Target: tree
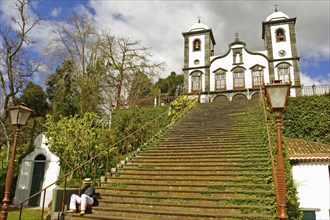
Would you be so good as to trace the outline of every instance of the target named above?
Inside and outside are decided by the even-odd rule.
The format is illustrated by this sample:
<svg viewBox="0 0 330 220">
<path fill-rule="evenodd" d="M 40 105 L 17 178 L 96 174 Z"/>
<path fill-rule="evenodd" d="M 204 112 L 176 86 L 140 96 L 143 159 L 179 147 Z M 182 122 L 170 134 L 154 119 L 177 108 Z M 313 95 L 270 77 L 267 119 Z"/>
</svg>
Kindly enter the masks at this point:
<svg viewBox="0 0 330 220">
<path fill-rule="evenodd" d="M 78 109 L 75 105 L 74 100 L 73 75 L 73 61 L 68 60 L 64 62 L 63 61 L 62 65 L 57 68 L 55 73 L 48 76 L 46 80 L 47 90 L 46 88 L 47 97 L 50 101 L 50 105 L 52 112 L 53 117 L 57 120 L 60 118 L 60 115 L 65 116 L 73 116 L 78 113 Z"/>
<path fill-rule="evenodd" d="M 77 89 L 74 96 L 74 102 L 79 110 L 79 115 L 83 115 L 87 112 L 101 113 L 101 107 L 103 102 L 103 98 L 101 94 L 101 78 L 105 71 L 104 60 L 100 58 L 96 63 L 95 67 L 91 65 L 87 66 L 87 71 L 85 75 L 81 76 L 74 76 L 74 83 Z"/>
<path fill-rule="evenodd" d="M 171 73 L 168 77 L 164 79 L 160 78 L 156 83 L 156 87 L 160 89 L 162 94 L 164 94 L 168 96 L 180 96 L 183 90 L 183 76 L 182 74 L 178 75 L 174 72 L 171 72 Z"/>
<path fill-rule="evenodd" d="M 132 41 L 128 38 L 119 37 L 115 37 L 108 34 L 102 34 L 100 42 L 100 49 L 107 60 L 107 64 L 108 70 L 107 74 L 104 78 L 104 84 L 113 90 L 114 88 L 114 98 L 117 106 L 121 106 L 121 101 L 130 93 L 131 83 L 136 73 L 142 73 L 150 77 L 155 76 L 164 68 L 164 63 L 160 62 L 160 63 L 151 61 L 151 55 L 147 48 L 141 46 L 139 41 Z"/>
<path fill-rule="evenodd" d="M 34 110 L 34 116 L 37 117 L 45 117 L 49 109 L 49 106 L 47 102 L 46 94 L 43 90 L 42 87 L 31 82 L 27 82 L 25 89 L 22 91 L 22 95 L 19 97 L 17 102 L 21 102 L 25 103 L 28 107 Z"/>
<path fill-rule="evenodd" d="M 143 73 L 139 72 L 134 74 L 130 87 L 130 90 L 128 96 L 128 100 L 131 106 L 134 106 L 139 103 L 144 104 L 142 103 L 143 99 L 149 98 L 149 100 L 145 100 L 146 102 L 153 103 L 153 98 L 157 95 L 157 91 L 154 85 L 147 75 Z"/>
<path fill-rule="evenodd" d="M 30 17 L 26 13 L 27 7 L 30 2 L 29 0 L 16 0 L 14 3 L 17 11 L 19 12 L 19 17 L 11 17 L 12 23 L 0 30 L 2 46 L 0 49 L 0 61 L 2 68 L 0 68 L 0 84 L 4 98 L 3 103 L 3 109 L 0 110 L 0 115 L 2 119 L 6 116 L 5 111 L 8 107 L 10 99 L 14 100 L 17 93 L 23 88 L 25 79 L 29 77 L 38 70 L 38 65 L 32 61 L 30 56 L 26 52 L 24 45 L 28 45 L 32 43 L 29 39 L 29 35 L 33 28 L 38 24 L 38 20 L 30 20 Z"/>
<path fill-rule="evenodd" d="M 76 11 L 71 12 L 67 22 L 57 22 L 56 27 L 52 31 L 54 38 L 50 42 L 48 46 L 45 50 L 45 54 L 50 58 L 51 63 L 55 62 L 55 64 L 63 62 L 66 60 L 71 60 L 72 62 L 73 71 L 74 75 L 82 75 L 86 74 L 86 69 L 88 65 L 92 65 L 96 62 L 97 56 L 97 36 L 93 25 L 91 16 L 85 11 Z"/>
</svg>

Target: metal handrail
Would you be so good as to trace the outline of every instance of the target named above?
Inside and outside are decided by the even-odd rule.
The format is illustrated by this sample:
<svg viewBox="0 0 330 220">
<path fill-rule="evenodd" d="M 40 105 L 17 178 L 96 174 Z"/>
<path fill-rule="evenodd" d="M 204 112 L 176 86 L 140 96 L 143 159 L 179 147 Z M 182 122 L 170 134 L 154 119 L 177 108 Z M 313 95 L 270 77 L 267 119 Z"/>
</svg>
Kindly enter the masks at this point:
<svg viewBox="0 0 330 220">
<path fill-rule="evenodd" d="M 272 174 L 274 181 L 275 188 L 276 192 L 278 191 L 277 183 L 277 179 L 275 163 L 272 147 L 273 146 L 271 138 L 269 125 L 267 116 L 267 112 L 265 102 L 263 95 L 263 89 L 261 85 L 260 86 L 259 90 L 260 92 L 260 97 L 262 104 L 264 116 L 264 120 L 267 132 L 268 145 L 269 149 L 271 162 L 272 170 Z M 276 194 L 276 200 L 278 204 L 278 194 L 277 192 Z"/>
<path fill-rule="evenodd" d="M 145 128 L 154 122 L 158 121 L 161 118 L 165 116 L 169 112 L 165 111 L 167 112 L 161 114 L 157 117 L 146 123 L 142 126 L 130 134 L 126 136 L 109 147 L 91 158 L 79 166 L 78 166 L 65 174 L 59 178 L 54 182 L 50 184 L 21 202 L 14 206 L 14 208 L 20 207 L 19 220 L 21 220 L 23 205 L 26 202 L 38 195 L 44 192 L 43 199 L 42 211 L 41 216 L 41 220 L 43 220 L 44 208 L 45 203 L 46 189 L 58 183 L 64 179 L 64 189 L 62 199 L 62 213 L 64 210 L 64 200 L 66 189 L 66 183 L 67 177 L 86 165 L 89 164 L 95 160 L 99 157 L 105 154 L 111 150 L 117 148 L 118 148 L 118 144 L 126 140 L 141 130 Z M 120 156 L 117 152 L 117 158 L 118 156 L 117 161 Z M 94 181 L 95 179 L 95 173 L 94 175 Z M 116 164 L 117 168 L 118 164 Z M 95 168 L 94 171 L 96 170 Z"/>
</svg>

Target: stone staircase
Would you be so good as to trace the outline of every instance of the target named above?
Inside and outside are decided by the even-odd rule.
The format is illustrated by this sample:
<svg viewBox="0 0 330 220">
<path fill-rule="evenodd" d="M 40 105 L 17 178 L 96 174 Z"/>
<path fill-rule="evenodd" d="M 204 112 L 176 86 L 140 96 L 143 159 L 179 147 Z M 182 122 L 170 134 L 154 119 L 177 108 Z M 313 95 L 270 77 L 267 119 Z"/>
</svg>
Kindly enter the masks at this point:
<svg viewBox="0 0 330 220">
<path fill-rule="evenodd" d="M 146 148 L 116 173 L 107 177 L 107 181 L 97 190 L 102 196 L 97 207 L 93 207 L 93 214 L 87 214 L 81 218 L 78 214 L 70 216 L 74 219 L 172 219 L 276 219 L 275 193 L 271 170 L 270 159 L 261 113 L 257 101 L 247 101 L 243 102 L 211 103 L 201 104 L 169 129 L 158 142 L 157 146 Z"/>
</svg>

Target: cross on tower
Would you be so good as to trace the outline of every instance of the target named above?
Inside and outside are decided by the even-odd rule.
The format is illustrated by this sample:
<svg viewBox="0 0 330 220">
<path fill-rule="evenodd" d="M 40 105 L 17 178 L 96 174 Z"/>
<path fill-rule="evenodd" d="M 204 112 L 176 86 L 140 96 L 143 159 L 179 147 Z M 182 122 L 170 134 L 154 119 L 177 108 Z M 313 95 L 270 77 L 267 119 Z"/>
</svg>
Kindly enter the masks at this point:
<svg viewBox="0 0 330 220">
<path fill-rule="evenodd" d="M 201 16 L 196 17 L 198 18 L 198 23 L 201 23 L 200 18 L 201 20 Z"/>
<path fill-rule="evenodd" d="M 274 4 L 275 10 L 275 12 L 278 12 L 278 6 L 280 6 L 276 3 Z"/>
</svg>

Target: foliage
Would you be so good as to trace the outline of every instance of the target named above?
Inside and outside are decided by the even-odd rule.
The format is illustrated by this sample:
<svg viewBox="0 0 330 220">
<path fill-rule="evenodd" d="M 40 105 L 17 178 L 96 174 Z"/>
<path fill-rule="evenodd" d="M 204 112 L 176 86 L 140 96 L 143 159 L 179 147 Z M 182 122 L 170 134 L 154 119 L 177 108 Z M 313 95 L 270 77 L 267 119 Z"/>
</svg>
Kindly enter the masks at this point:
<svg viewBox="0 0 330 220">
<path fill-rule="evenodd" d="M 322 142 L 330 145 L 330 94 L 324 94 L 326 95 L 315 96 L 311 96 L 289 97 L 288 105 L 283 118 L 285 125 L 283 130 L 283 134 L 288 137 L 296 138 L 300 138 L 311 141 Z"/>
<path fill-rule="evenodd" d="M 78 114 L 81 116 L 88 112 L 100 113 L 101 103 L 102 98 L 101 96 L 100 81 L 100 77 L 97 73 L 92 75 L 76 76 L 74 79 L 74 85 L 75 89 L 74 93 L 74 97 L 73 101 L 74 105 L 78 110 Z"/>
<path fill-rule="evenodd" d="M 172 121 L 176 121 L 178 119 L 184 114 L 186 113 L 196 105 L 197 105 L 198 101 L 197 99 L 191 99 L 187 97 L 189 96 L 183 95 L 185 96 L 181 96 L 174 100 L 170 105 L 169 116 L 170 116 Z"/>
<path fill-rule="evenodd" d="M 180 96 L 182 92 L 183 88 L 183 74 L 181 74 L 177 75 L 175 72 L 171 72 L 171 73 L 168 77 L 164 79 L 160 78 L 159 79 L 156 83 L 155 86 L 160 89 L 162 94 L 166 94 L 168 96 Z"/>
<path fill-rule="evenodd" d="M 152 82 L 148 77 L 146 74 L 139 72 L 135 74 L 134 73 L 133 79 L 131 85 L 130 91 L 128 97 L 131 106 L 135 106 L 135 102 L 136 103 L 140 102 L 138 101 L 147 97 L 154 97 L 157 93 L 157 92 Z"/>
<path fill-rule="evenodd" d="M 42 87 L 31 82 L 28 82 L 25 88 L 22 92 L 22 95 L 17 100 L 17 104 L 21 103 L 21 102 L 25 103 L 27 107 L 31 108 L 33 111 L 33 115 L 36 117 L 41 117 L 39 116 L 45 117 L 48 111 L 49 107 L 46 98 L 46 93 L 44 92 Z"/>
<path fill-rule="evenodd" d="M 60 159 L 61 170 L 66 173 L 72 169 L 77 167 L 89 160 L 105 148 L 105 146 L 100 143 L 100 136 L 106 125 L 105 121 L 94 113 L 86 113 L 81 119 L 77 115 L 72 117 L 73 116 L 65 117 L 61 116 L 59 121 L 55 122 L 52 116 L 48 115 L 46 123 L 47 130 L 45 134 L 48 139 L 48 143 L 51 151 L 57 155 Z M 92 173 L 92 166 L 88 166 L 83 169 L 80 174 Z"/>
<path fill-rule="evenodd" d="M 114 142 L 118 142 L 128 136 L 120 145 L 120 151 L 123 153 L 127 153 L 136 150 L 140 146 L 151 138 L 161 130 L 165 128 L 169 123 L 169 119 L 167 115 L 168 107 L 150 107 L 148 108 L 138 108 L 123 110 L 118 109 L 114 111 L 113 115 L 112 125 L 112 129 L 115 137 Z M 151 121 L 154 123 L 151 123 L 143 129 L 139 129 Z M 129 135 L 135 132 L 134 136 L 129 136 Z M 157 119 L 156 121 L 153 120 Z"/>
<path fill-rule="evenodd" d="M 46 80 L 47 89 L 46 87 L 47 98 L 50 100 L 51 105 L 52 115 L 55 120 L 59 120 L 61 116 L 72 116 L 78 113 L 78 108 L 75 106 L 74 99 L 73 72 L 73 67 L 72 61 L 68 60 L 64 62 L 63 61 L 62 65 L 57 68 L 54 74 L 49 75 Z"/>
<path fill-rule="evenodd" d="M 107 61 L 107 75 L 103 82 L 104 86 L 113 93 L 114 99 L 116 103 L 116 106 L 121 106 L 122 102 L 121 100 L 124 99 L 123 95 L 130 94 L 134 77 L 140 73 L 144 74 L 150 77 L 156 76 L 159 72 L 163 70 L 164 63 L 153 62 L 151 58 L 152 57 L 147 48 L 143 47 L 140 42 L 136 40 L 132 40 L 126 37 L 116 37 L 109 34 L 103 34 L 99 36 L 100 38 L 100 45 L 99 49 L 103 57 L 105 57 Z"/>
</svg>

